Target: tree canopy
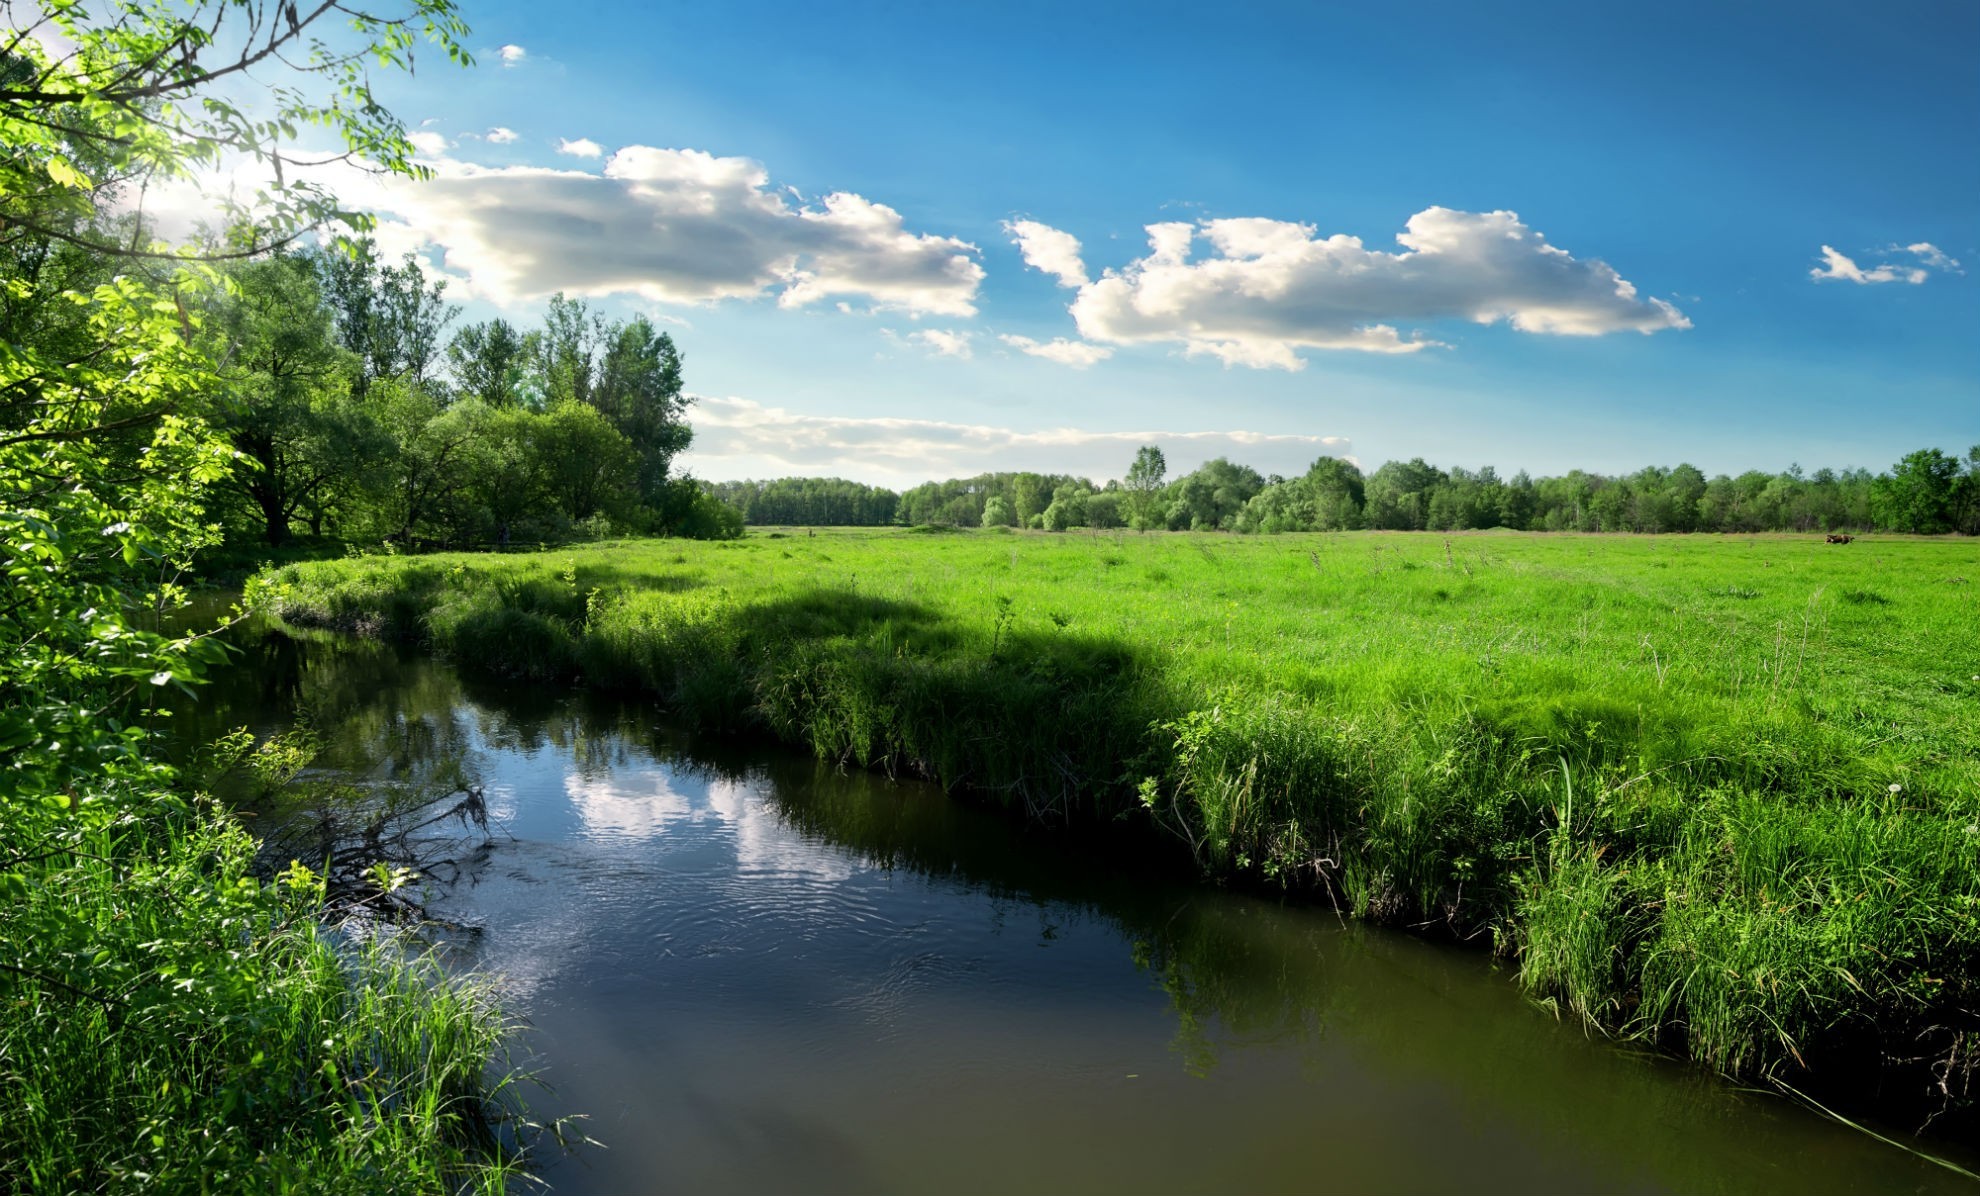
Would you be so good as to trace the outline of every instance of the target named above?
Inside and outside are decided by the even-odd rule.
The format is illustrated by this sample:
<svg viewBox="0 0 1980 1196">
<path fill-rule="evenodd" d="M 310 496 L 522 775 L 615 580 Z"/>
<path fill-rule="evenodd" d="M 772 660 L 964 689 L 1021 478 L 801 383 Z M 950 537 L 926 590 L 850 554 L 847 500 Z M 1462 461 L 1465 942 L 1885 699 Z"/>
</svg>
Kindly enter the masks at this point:
<svg viewBox="0 0 1980 1196">
<path fill-rule="evenodd" d="M 1708 477 L 1694 465 L 1653 466 L 1619 477 L 1579 470 L 1537 479 L 1523 470 L 1506 479 L 1492 466 L 1439 468 L 1421 459 L 1388 462 L 1367 477 L 1353 461 L 1324 455 L 1297 478 L 1265 477 L 1247 466 L 1220 457 L 1172 480 L 1159 447 L 1143 446 L 1120 480 L 1097 484 L 1089 479 L 1020 471 L 928 482 L 899 493 L 838 479 L 797 478 L 712 484 L 713 492 L 742 509 L 751 524 L 1004 526 L 1053 530 L 1126 527 L 1266 533 L 1345 530 L 1513 530 L 1653 533 L 1870 530 L 1980 534 L 1980 444 L 1959 460 L 1936 448 L 1911 453 L 1882 476 L 1865 469 L 1756 471 Z"/>
</svg>

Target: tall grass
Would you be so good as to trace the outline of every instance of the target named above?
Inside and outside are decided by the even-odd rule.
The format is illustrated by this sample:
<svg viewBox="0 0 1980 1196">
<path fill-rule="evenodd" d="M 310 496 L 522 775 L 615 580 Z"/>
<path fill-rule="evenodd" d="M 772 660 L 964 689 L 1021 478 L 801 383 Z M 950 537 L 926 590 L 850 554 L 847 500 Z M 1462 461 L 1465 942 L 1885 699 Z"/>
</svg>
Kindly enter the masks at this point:
<svg viewBox="0 0 1980 1196">
<path fill-rule="evenodd" d="M 299 870 L 266 885 L 249 874 L 254 844 L 229 815 L 158 801 L 124 800 L 110 819 L 90 807 L 50 820 L 23 806 L 1 811 L 10 891 L 0 906 L 0 941 L 9 947 L 0 981 L 0 1191 L 29 1193 L 108 1191 L 378 1193 L 500 1192 L 515 1167 L 506 1122 L 515 1112 L 510 1080 L 495 1069 L 506 1027 L 483 986 L 452 978 L 389 945 L 340 946 L 317 929 L 320 884 Z"/>
<path fill-rule="evenodd" d="M 1334 535 L 1272 538 L 909 534 L 876 531 L 724 544 L 614 544 L 525 557 L 320 562 L 268 574 L 262 600 L 290 620 L 424 639 L 468 668 L 645 693 L 706 728 L 766 731 L 835 761 L 915 772 L 1052 817 L 1152 819 L 1176 832 L 1214 875 L 1315 889 L 1353 914 L 1496 943 L 1535 993 L 1614 1033 L 1650 1039 L 1737 1076 L 1851 1076 L 1898 1066 L 1884 1094 L 1903 1113 L 1971 1110 L 1980 1023 L 1980 661 L 1980 548 L 1969 542 L 1882 540 L 1837 547 L 1799 538 Z"/>
</svg>

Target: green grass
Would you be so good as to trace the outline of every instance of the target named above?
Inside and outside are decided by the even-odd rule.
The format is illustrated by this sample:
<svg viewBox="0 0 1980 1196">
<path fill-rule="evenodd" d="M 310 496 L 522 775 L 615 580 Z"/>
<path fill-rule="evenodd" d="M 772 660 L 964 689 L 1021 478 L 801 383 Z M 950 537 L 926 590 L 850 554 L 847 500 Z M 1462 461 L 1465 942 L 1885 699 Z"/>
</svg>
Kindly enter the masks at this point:
<svg viewBox="0 0 1980 1196">
<path fill-rule="evenodd" d="M 1971 1114 L 1980 1012 L 1980 584 L 1980 545 L 1964 540 L 1870 539 L 1835 547 L 1814 538 L 1381 534 L 1286 536 L 916 534 L 878 529 L 716 544 L 622 542 L 520 557 L 452 556 L 324 562 L 274 570 L 264 600 L 290 621 L 422 638 L 471 669 L 649 694 L 694 726 L 773 734 L 847 763 L 920 773 L 1045 817 L 1150 818 L 1176 832 L 1212 875 L 1311 890 L 1362 917 L 1496 943 L 1533 993 L 1613 1033 L 1647 1039 L 1737 1076 L 1880 1084 L 1886 1106 L 1909 1117 L 1947 1106 Z"/>
<path fill-rule="evenodd" d="M 434 1193 L 501 1192 L 516 1168 L 513 1079 L 493 1070 L 508 1028 L 479 983 L 445 976 L 437 965 L 384 944 L 339 947 L 318 928 L 321 883 L 299 871 L 264 885 L 249 873 L 255 844 L 229 815 L 160 799 L 98 799 L 59 813 L 24 804 L 0 808 L 0 945 L 0 1192 L 184 1192 Z"/>
</svg>

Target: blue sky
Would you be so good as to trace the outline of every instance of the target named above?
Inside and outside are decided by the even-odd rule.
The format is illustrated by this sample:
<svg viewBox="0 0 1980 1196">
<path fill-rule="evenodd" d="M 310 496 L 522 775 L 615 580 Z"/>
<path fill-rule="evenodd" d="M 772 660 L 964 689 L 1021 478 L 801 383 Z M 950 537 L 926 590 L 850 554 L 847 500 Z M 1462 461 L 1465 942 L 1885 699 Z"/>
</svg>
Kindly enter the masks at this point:
<svg viewBox="0 0 1980 1196">
<path fill-rule="evenodd" d="M 1322 452 L 1549 472 L 1692 462 L 1707 470 L 1888 464 L 1912 448 L 1980 442 L 1980 4 L 1573 4 L 1356 6 L 744 5 L 469 3 L 479 66 L 464 73 L 434 61 L 383 94 L 423 137 L 440 179 L 374 196 L 393 246 L 415 245 L 456 276 L 469 318 L 535 319 L 549 290 L 588 294 L 607 314 L 664 316 L 686 356 L 699 442 L 685 463 L 704 478 L 830 473 L 894 485 L 983 469 L 1043 467 L 1116 477 L 1149 432 L 1180 467 L 1220 453 L 1289 474 Z"/>
</svg>

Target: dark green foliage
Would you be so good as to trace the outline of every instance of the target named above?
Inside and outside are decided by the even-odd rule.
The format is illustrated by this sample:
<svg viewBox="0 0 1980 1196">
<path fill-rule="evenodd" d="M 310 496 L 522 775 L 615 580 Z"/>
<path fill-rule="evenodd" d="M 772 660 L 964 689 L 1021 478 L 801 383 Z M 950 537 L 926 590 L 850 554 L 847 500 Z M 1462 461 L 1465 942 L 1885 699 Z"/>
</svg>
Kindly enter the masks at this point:
<svg viewBox="0 0 1980 1196">
<path fill-rule="evenodd" d="M 788 478 L 771 481 L 720 482 L 709 484 L 716 497 L 740 510 L 750 525 L 787 526 L 883 526 L 894 522 L 901 497 L 891 491 L 837 478 Z"/>
<path fill-rule="evenodd" d="M 995 524 L 1051 530 L 1124 527 L 1279 533 L 1294 531 L 1492 529 L 1658 533 L 1865 530 L 1980 533 L 1980 445 L 1961 464 L 1935 449 L 1909 455 L 1890 475 L 1873 476 L 1868 470 L 1757 472 L 1710 478 L 1688 463 L 1611 478 L 1575 470 L 1562 477 L 1533 479 L 1523 471 L 1506 481 L 1493 468 L 1440 470 L 1420 460 L 1387 463 L 1368 480 L 1352 462 L 1321 456 L 1301 478 L 1269 478 L 1220 458 L 1181 478 L 1163 483 L 1157 459 L 1136 460 L 1140 487 L 1029 473 L 998 473 L 924 484 L 899 494 L 838 479 L 788 478 L 774 481 L 714 483 L 717 495 L 745 510 L 748 523 L 874 527 L 888 523 L 980 526 L 995 499 Z"/>
<path fill-rule="evenodd" d="M 208 416 L 240 455 L 228 486 L 242 499 L 241 509 L 268 546 L 278 549 L 289 540 L 292 521 L 308 515 L 312 533 L 321 535 L 324 513 L 349 498 L 354 481 L 376 471 L 393 452 L 386 427 L 353 395 L 352 378 L 365 376 L 366 361 L 340 348 L 333 335 L 333 322 L 312 261 L 303 255 L 278 255 L 234 268 L 233 289 L 219 306 L 212 356 L 226 362 L 221 386 L 209 401 Z"/>
<path fill-rule="evenodd" d="M 991 473 L 968 478 L 926 483 L 899 494 L 894 521 L 912 526 L 938 524 L 962 527 L 982 527 L 984 510 L 991 496 L 1003 497 L 1017 527 L 1042 526 L 1044 514 L 1058 493 L 1068 487 L 1083 494 L 1095 489 L 1088 480 L 1061 475 L 1043 475 L 1028 473 Z M 870 499 L 877 508 L 882 500 L 876 494 Z"/>
<path fill-rule="evenodd" d="M 1235 527 L 1239 513 L 1251 499 L 1264 488 L 1264 479 L 1253 469 L 1219 458 L 1208 462 L 1197 470 L 1175 481 L 1168 489 L 1167 526 L 1172 530 L 1230 530 Z"/>
<path fill-rule="evenodd" d="M 608 325 L 579 302 L 555 297 L 543 328 L 524 334 L 500 320 L 464 329 L 447 349 L 454 386 L 437 377 L 439 338 L 453 311 L 416 259 L 380 269 L 369 241 L 357 239 L 350 254 L 322 249 L 253 259 L 232 266 L 233 288 L 215 300 L 207 356 L 229 364 L 204 408 L 240 454 L 227 480 L 238 501 L 216 505 L 233 548 L 252 538 L 274 550 L 287 544 L 301 521 L 315 540 L 401 547 L 506 547 L 649 531 L 713 539 L 737 534 L 739 519 L 690 480 L 670 476 L 672 460 L 690 441 L 679 351 L 644 318 Z"/>
<path fill-rule="evenodd" d="M 463 328 L 449 344 L 446 353 L 457 391 L 465 396 L 478 398 L 493 408 L 520 405 L 524 386 L 525 343 L 521 334 L 504 319 L 497 319 Z"/>
<path fill-rule="evenodd" d="M 1896 531 L 1929 534 L 1944 532 L 1950 528 L 1960 505 L 1958 492 L 1962 487 L 1960 463 L 1935 447 L 1908 454 L 1895 466 L 1890 474 L 1878 478 L 1872 487 L 1872 508 L 1879 525 Z"/>
</svg>

